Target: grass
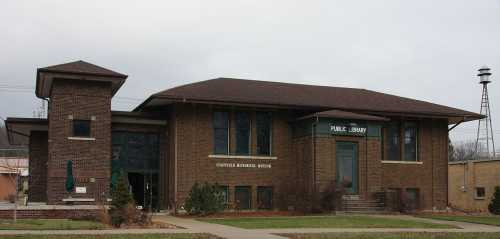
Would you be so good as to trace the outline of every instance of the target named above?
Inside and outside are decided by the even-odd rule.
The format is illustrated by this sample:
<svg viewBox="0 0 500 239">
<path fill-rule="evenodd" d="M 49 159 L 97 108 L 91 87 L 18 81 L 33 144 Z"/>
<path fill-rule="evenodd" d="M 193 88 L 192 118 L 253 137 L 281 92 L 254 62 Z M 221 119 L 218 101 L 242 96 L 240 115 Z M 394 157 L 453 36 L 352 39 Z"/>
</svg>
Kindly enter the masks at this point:
<svg viewBox="0 0 500 239">
<path fill-rule="evenodd" d="M 448 215 L 426 215 L 421 217 L 433 219 L 452 221 L 466 222 L 482 224 L 498 226 L 500 226 L 500 216 L 468 216 Z"/>
<path fill-rule="evenodd" d="M 0 230 L 65 230 L 88 229 L 102 229 L 106 227 L 105 225 L 98 222 L 89 221 L 81 220 L 57 219 L 18 219 L 16 223 L 9 219 L 0 219 Z"/>
<path fill-rule="evenodd" d="M 293 239 L 496 239 L 500 238 L 500 233 L 319 233 L 317 234 L 280 234 Z"/>
<path fill-rule="evenodd" d="M 456 228 L 450 225 L 436 224 L 427 222 L 405 219 L 388 218 L 369 216 L 305 216 L 301 217 L 264 217 L 242 218 L 209 219 L 198 219 L 201 221 L 231 226 L 248 229 L 285 228 Z"/>
<path fill-rule="evenodd" d="M 0 236 L 3 239 L 220 239 L 219 237 L 208 234 L 193 234 L 184 233 L 180 234 L 131 234 L 109 235 L 24 235 Z"/>
</svg>

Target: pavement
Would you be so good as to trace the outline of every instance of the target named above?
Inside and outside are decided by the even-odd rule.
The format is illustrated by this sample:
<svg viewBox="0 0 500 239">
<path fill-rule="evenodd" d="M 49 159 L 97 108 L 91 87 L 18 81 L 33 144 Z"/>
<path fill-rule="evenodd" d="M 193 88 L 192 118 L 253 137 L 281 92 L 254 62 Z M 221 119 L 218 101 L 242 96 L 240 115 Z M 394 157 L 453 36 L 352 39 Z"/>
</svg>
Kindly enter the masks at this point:
<svg viewBox="0 0 500 239">
<path fill-rule="evenodd" d="M 91 235 L 118 234 L 160 234 L 183 233 L 207 233 L 228 239 L 283 239 L 287 237 L 275 235 L 277 234 L 298 233 L 320 233 L 363 232 L 500 232 L 500 227 L 478 224 L 461 222 L 447 221 L 415 217 L 403 215 L 367 215 L 375 217 L 386 217 L 404 220 L 417 220 L 440 224 L 454 225 L 459 228 L 453 229 L 397 228 L 308 228 L 286 229 L 245 229 L 222 225 L 203 222 L 192 219 L 160 215 L 162 216 L 155 216 L 152 220 L 176 225 L 185 229 L 117 229 L 95 230 L 45 230 L 41 231 L 33 230 L 0 230 L 0 235 L 31 234 L 58 235 L 74 235 L 78 234 L 82 235 L 86 234 Z"/>
</svg>

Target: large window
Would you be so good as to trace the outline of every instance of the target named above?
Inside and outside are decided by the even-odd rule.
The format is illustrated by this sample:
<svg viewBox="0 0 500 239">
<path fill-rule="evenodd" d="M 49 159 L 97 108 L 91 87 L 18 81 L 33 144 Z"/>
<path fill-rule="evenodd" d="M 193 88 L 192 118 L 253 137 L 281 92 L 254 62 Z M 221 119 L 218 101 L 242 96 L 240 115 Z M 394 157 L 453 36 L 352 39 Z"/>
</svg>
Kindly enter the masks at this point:
<svg viewBox="0 0 500 239">
<path fill-rule="evenodd" d="M 249 155 L 250 153 L 250 132 L 251 126 L 250 128 L 251 123 L 250 118 L 250 114 L 246 112 L 237 112 L 236 114 L 235 112 L 236 142 L 236 154 L 241 155 Z"/>
<path fill-rule="evenodd" d="M 385 130 L 385 160 L 396 161 L 418 161 L 418 124 L 415 122 L 403 122 L 395 121 L 388 124 Z"/>
<path fill-rule="evenodd" d="M 387 145 L 387 160 L 395 161 L 399 161 L 400 159 L 400 147 L 401 149 L 400 142 L 400 131 L 399 122 L 393 122 L 388 125 L 387 130 L 387 135 L 386 139 Z"/>
<path fill-rule="evenodd" d="M 90 137 L 91 135 L 91 131 L 90 127 L 91 125 L 91 121 L 89 120 L 73 120 L 73 136 L 78 137 Z"/>
<path fill-rule="evenodd" d="M 404 127 L 404 160 L 407 161 L 417 161 L 417 127 L 416 123 L 412 122 L 405 122 Z"/>
<path fill-rule="evenodd" d="M 271 155 L 271 133 L 272 135 L 271 128 L 272 120 L 271 113 L 267 112 L 257 112 L 256 117 L 257 140 L 257 154 L 260 155 Z"/>
<path fill-rule="evenodd" d="M 229 116 L 228 112 L 214 112 L 213 118 L 214 136 L 214 153 L 217 154 L 229 154 Z"/>
</svg>

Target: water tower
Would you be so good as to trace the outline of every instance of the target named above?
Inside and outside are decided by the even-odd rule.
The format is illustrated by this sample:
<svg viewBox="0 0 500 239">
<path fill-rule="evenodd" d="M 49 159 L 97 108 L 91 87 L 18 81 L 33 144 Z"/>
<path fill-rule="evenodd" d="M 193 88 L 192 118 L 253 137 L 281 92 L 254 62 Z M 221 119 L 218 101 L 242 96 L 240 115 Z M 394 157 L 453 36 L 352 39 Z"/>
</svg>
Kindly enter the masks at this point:
<svg viewBox="0 0 500 239">
<path fill-rule="evenodd" d="M 492 82 L 489 78 L 491 74 L 490 70 L 487 66 L 483 66 L 478 70 L 479 74 L 478 75 L 480 79 L 479 83 L 483 85 L 483 89 L 482 96 L 480 114 L 487 116 L 484 118 L 479 120 L 477 134 L 477 138 L 475 147 L 478 157 L 484 159 L 490 159 L 495 158 L 495 150 L 493 132 L 490 109 L 490 106 L 487 85 Z"/>
</svg>

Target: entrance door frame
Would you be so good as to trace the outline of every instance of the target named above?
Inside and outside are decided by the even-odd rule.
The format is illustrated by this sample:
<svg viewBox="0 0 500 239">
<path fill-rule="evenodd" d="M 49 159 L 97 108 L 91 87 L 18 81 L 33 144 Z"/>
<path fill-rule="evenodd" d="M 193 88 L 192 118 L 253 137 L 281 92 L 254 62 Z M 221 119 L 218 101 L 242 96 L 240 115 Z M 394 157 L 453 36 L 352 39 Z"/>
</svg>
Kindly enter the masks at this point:
<svg viewBox="0 0 500 239">
<path fill-rule="evenodd" d="M 340 171 L 339 162 L 339 148 L 338 146 L 343 144 L 346 145 L 353 145 L 354 147 L 354 157 L 352 171 L 353 177 L 352 188 L 353 189 L 346 192 L 348 194 L 358 195 L 359 193 L 359 177 L 360 179 L 359 170 L 359 143 L 355 141 L 336 141 L 335 144 L 335 159 L 336 177 L 337 186 L 340 186 L 339 171 Z"/>
</svg>

